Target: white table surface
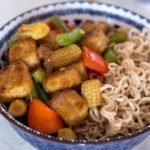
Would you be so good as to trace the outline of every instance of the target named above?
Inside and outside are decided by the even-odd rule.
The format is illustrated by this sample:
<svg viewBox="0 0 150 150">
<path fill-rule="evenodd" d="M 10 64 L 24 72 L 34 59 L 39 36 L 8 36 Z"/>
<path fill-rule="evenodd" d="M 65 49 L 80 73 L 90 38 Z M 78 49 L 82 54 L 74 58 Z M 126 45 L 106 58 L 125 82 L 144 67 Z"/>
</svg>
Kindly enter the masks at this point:
<svg viewBox="0 0 150 150">
<path fill-rule="evenodd" d="M 49 3 L 53 1 L 53 2 L 60 1 L 62 0 L 0 0 L 1 4 L 0 5 L 0 27 L 6 23 L 8 21 L 17 15 L 25 11 L 35 7 Z M 37 150 L 34 148 L 28 143 L 21 138 L 20 137 L 10 126 L 6 120 L 0 115 L 0 150 Z M 144 4 L 139 2 L 143 0 L 100 0 L 98 1 L 104 2 L 111 3 L 130 9 L 135 11 L 149 18 L 150 18 L 150 3 Z M 141 143 L 133 148 L 132 150 L 150 150 L 150 145 L 149 140 L 150 142 L 150 136 L 149 136 Z M 150 2 L 150 0 L 146 0 L 148 1 Z"/>
</svg>

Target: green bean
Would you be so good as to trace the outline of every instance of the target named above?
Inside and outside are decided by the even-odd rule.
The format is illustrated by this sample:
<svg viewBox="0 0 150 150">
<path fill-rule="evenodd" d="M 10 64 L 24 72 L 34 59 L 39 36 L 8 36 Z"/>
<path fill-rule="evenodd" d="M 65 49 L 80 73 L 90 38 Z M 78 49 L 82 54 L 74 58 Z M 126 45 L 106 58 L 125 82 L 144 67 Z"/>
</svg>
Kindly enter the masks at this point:
<svg viewBox="0 0 150 150">
<path fill-rule="evenodd" d="M 45 91 L 41 86 L 41 85 L 37 83 L 36 85 L 38 93 L 40 99 L 45 103 L 49 100 L 49 96 L 48 95 Z"/>
<path fill-rule="evenodd" d="M 31 92 L 26 98 L 29 99 L 35 98 L 39 98 L 37 90 L 35 83 L 33 84 L 33 88 Z"/>
<path fill-rule="evenodd" d="M 112 42 L 110 42 L 108 46 L 108 48 L 115 48 L 113 47 L 117 44 L 116 43 Z"/>
<path fill-rule="evenodd" d="M 46 75 L 45 71 L 41 68 L 39 68 L 32 73 L 32 77 L 34 78 L 35 82 L 42 84 L 44 80 Z"/>
<path fill-rule="evenodd" d="M 56 27 L 59 29 L 60 29 L 65 32 L 69 32 L 69 31 L 62 21 L 60 20 L 58 16 L 52 16 L 51 19 L 51 23 Z"/>
<path fill-rule="evenodd" d="M 107 49 L 104 55 L 105 60 L 109 61 L 107 62 L 112 62 L 117 63 L 118 60 L 116 55 L 113 49 L 114 48 L 111 48 Z"/>
<path fill-rule="evenodd" d="M 62 46 L 68 46 L 77 42 L 81 40 L 85 34 L 84 30 L 80 29 L 81 28 L 77 28 L 72 31 L 68 33 L 57 35 L 56 40 L 57 43 Z"/>
<path fill-rule="evenodd" d="M 121 33 L 117 33 L 115 34 L 110 36 L 110 42 L 118 43 L 122 43 L 122 42 L 126 41 L 126 37 L 125 33 L 123 33 L 119 32 Z"/>
</svg>

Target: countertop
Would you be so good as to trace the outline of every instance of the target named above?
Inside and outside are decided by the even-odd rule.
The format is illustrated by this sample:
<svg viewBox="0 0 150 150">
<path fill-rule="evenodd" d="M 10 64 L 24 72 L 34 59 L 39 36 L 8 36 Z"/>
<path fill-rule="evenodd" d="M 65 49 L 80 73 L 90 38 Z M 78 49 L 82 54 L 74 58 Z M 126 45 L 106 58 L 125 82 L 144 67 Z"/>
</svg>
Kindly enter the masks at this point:
<svg viewBox="0 0 150 150">
<path fill-rule="evenodd" d="M 23 12 L 38 6 L 50 3 L 50 2 L 63 1 L 61 0 L 10 0 L 0 0 L 1 3 L 0 8 L 0 27 L 2 26 L 8 21 L 19 14 Z M 0 150 L 37 150 L 30 145 L 30 144 L 25 141 L 11 128 L 6 119 L 4 119 L 0 114 Z M 98 1 L 103 2 L 111 3 L 133 10 L 149 18 L 150 20 L 150 15 L 149 17 L 150 11 L 150 0 L 100 0 Z M 150 142 L 150 136 L 149 136 L 141 143 L 133 148 L 132 150 L 149 150 L 150 145 L 149 140 Z M 140 3 L 143 1 L 147 1 L 147 3 Z"/>
</svg>

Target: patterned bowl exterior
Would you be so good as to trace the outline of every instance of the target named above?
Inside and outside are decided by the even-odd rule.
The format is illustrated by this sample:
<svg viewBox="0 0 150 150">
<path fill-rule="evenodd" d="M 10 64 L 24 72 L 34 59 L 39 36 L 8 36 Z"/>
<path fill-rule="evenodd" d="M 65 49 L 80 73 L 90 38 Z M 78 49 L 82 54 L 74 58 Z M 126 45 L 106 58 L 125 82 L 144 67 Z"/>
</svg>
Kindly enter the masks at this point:
<svg viewBox="0 0 150 150">
<path fill-rule="evenodd" d="M 91 20 L 96 22 L 99 21 L 105 21 L 111 24 L 124 25 L 122 26 L 134 27 L 140 29 L 144 27 L 150 28 L 150 20 L 147 19 L 129 10 L 108 4 L 101 3 L 95 2 L 96 3 L 90 2 L 85 2 L 81 1 L 75 2 L 70 2 L 54 3 L 30 10 L 25 13 L 21 14 L 9 22 L 0 29 L 0 67 L 4 65 L 3 55 L 7 47 L 6 42 L 12 38 L 13 38 L 17 28 L 23 23 L 31 23 L 40 20 L 47 20 L 53 15 L 58 15 L 71 23 L 79 23 L 85 20 Z M 139 143 L 143 140 L 150 134 L 150 125 L 144 128 L 129 134 L 123 136 L 119 136 L 114 138 L 109 138 L 105 140 L 101 140 L 89 141 L 82 140 L 74 141 L 75 140 L 68 141 L 61 139 L 35 131 L 19 122 L 9 115 L 0 104 L 0 112 L 9 122 L 12 127 L 17 131 L 20 136 L 37 148 L 41 150 L 88 150 L 126 150 L 130 149 L 135 145 Z"/>
</svg>

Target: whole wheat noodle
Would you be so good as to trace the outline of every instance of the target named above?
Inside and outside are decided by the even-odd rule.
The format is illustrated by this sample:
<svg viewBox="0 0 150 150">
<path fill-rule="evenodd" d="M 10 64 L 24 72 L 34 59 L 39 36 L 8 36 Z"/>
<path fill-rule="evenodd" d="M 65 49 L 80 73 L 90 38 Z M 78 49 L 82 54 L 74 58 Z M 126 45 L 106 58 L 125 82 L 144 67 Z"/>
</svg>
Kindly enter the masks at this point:
<svg viewBox="0 0 150 150">
<path fill-rule="evenodd" d="M 150 32 L 145 29 L 143 31 L 139 31 L 135 29 L 130 29 L 128 32 L 128 40 L 123 43 L 115 45 L 115 51 L 117 55 L 119 60 L 119 64 L 111 63 L 109 65 L 109 71 L 104 77 L 103 85 L 100 90 L 104 99 L 105 99 L 105 103 L 100 107 L 91 108 L 89 111 L 89 117 L 79 126 L 75 128 L 75 131 L 78 135 L 80 139 L 92 140 L 97 139 L 104 139 L 104 138 L 128 133 L 141 128 L 149 124 L 150 124 Z"/>
</svg>

